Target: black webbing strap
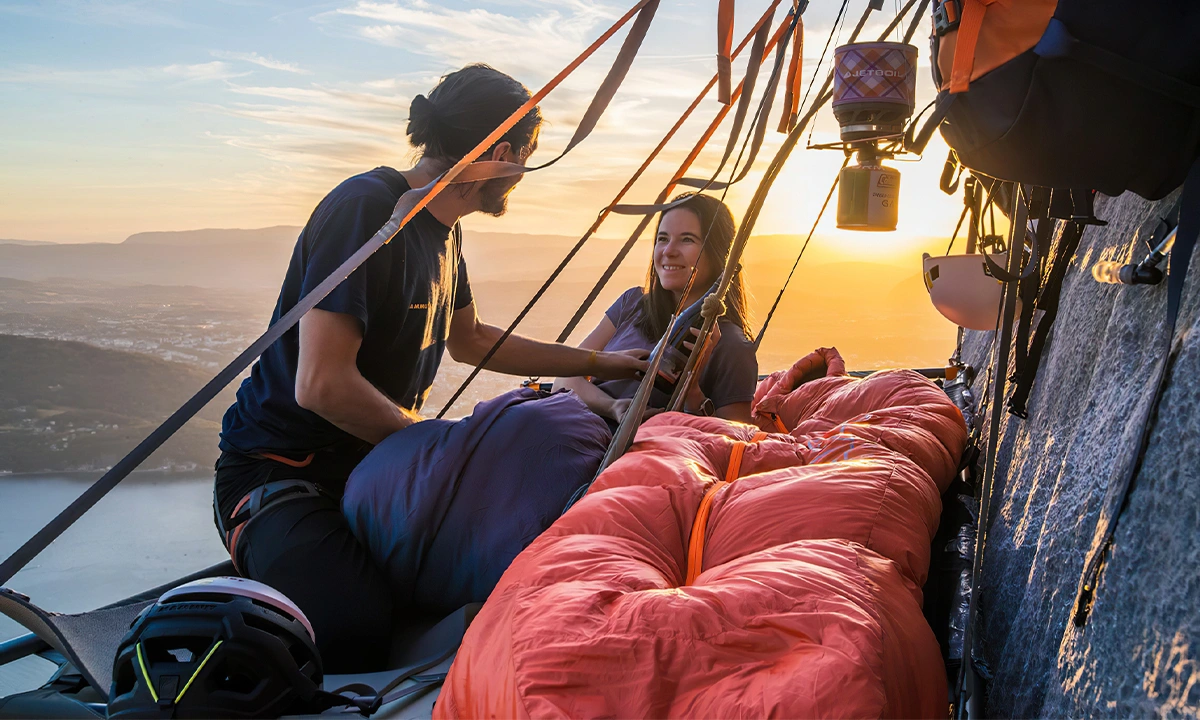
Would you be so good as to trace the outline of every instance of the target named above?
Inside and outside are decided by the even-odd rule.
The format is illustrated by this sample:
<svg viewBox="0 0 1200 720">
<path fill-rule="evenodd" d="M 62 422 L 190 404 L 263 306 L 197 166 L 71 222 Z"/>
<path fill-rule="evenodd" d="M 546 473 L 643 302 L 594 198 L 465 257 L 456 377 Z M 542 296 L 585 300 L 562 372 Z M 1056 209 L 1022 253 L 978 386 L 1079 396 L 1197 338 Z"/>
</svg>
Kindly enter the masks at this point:
<svg viewBox="0 0 1200 720">
<path fill-rule="evenodd" d="M 1015 335 L 1014 369 L 1009 381 L 1014 381 L 1022 374 L 1028 358 L 1028 350 L 1033 321 L 1037 309 L 1036 302 L 1042 286 L 1043 267 L 1038 266 L 1022 278 L 1018 286 L 1018 294 L 1021 304 Z M 1048 218 L 1050 191 L 1045 188 L 1035 188 L 1031 195 L 1029 206 L 1029 217 L 1037 222 L 1034 234 L 1039 247 L 1048 248 L 1056 224 Z M 1040 259 L 1044 261 L 1045 252 Z M 1010 413 L 1014 412 L 1010 404 Z"/>
<path fill-rule="evenodd" d="M 790 271 L 765 318 L 763 323 L 753 343 L 753 350 L 757 352 L 773 317 L 807 247 L 814 234 L 823 215 L 828 206 L 840 180 L 841 170 L 845 168 L 851 158 L 847 156 L 838 172 L 805 240 Z"/>
<path fill-rule="evenodd" d="M 1008 402 L 1009 412 L 1022 418 L 1026 417 L 1028 398 L 1035 380 L 1049 335 L 1058 314 L 1062 284 L 1076 252 L 1085 226 L 1072 222 L 1065 225 L 1060 235 L 1053 258 L 1050 263 L 1046 280 L 1036 301 L 1037 309 L 1043 313 L 1032 336 L 1024 364 L 1015 377 L 1013 390 Z"/>
<path fill-rule="evenodd" d="M 1140 429 L 1137 446 L 1125 464 L 1118 466 L 1118 474 L 1101 511 L 1098 528 L 1081 577 L 1073 619 L 1076 626 L 1083 626 L 1089 616 L 1104 563 L 1113 543 L 1120 516 L 1126 506 L 1142 466 L 1155 422 L 1160 401 L 1171 374 L 1170 370 L 1174 360 L 1175 331 L 1187 273 L 1200 230 L 1200 159 L 1193 164 L 1183 185 L 1180 214 L 1174 245 L 1170 255 L 1167 283 L 1167 314 L 1164 338 L 1165 348 L 1159 359 L 1153 391 L 1143 403 L 1142 410 L 1137 416 Z"/>
<path fill-rule="evenodd" d="M 685 177 L 674 180 L 672 184 L 695 188 L 696 192 L 725 189 L 744 178 L 756 158 L 764 137 L 769 113 L 776 93 L 786 51 L 791 36 L 795 31 L 799 16 L 790 10 L 786 21 L 786 30 L 777 45 L 776 57 L 768 83 L 752 122 L 752 142 L 750 154 L 739 175 L 726 182 L 717 181 L 738 144 L 753 99 L 752 94 L 765 52 L 768 25 L 764 24 L 756 34 L 745 76 L 740 85 L 741 93 L 725 148 L 714 172 L 710 178 L 693 178 Z M 685 201 L 669 202 L 659 200 L 651 204 L 619 204 L 611 206 L 611 213 L 624 215 L 649 215 L 670 210 Z M 735 164 L 739 164 L 745 151 L 745 140 Z"/>
<path fill-rule="evenodd" d="M 403 194 L 388 222 L 369 240 L 251 344 L 115 465 L 0 565 L 0 585 L 9 580 L 145 460 L 252 363 L 273 343 L 299 322 L 301 317 L 314 307 L 380 248 L 397 236 L 406 222 L 449 182 L 470 182 L 485 179 L 493 172 L 502 175 L 529 171 L 513 163 L 471 163 L 489 147 L 481 143 L 448 172 L 449 179 L 439 178 L 426 187 L 411 190 Z M 590 132 L 615 93 L 637 50 L 631 44 L 639 47 L 660 0 L 642 0 L 568 66 L 568 71 L 599 49 L 605 39 L 636 14 L 637 20 L 610 71 L 580 124 Z M 566 77 L 565 70 L 545 86 L 529 102 L 542 98 Z M 577 132 L 563 153 L 541 167 L 552 165 L 587 136 Z M 506 122 L 510 128 L 521 117 L 511 117 Z"/>
<path fill-rule="evenodd" d="M 653 205 L 625 206 L 631 214 L 641 214 L 642 218 L 609 264 L 602 273 L 576 311 L 555 340 L 561 343 L 567 340 L 628 255 L 652 220 L 653 213 L 674 207 L 673 203 L 665 203 L 672 184 L 669 184 L 661 190 Z M 822 103 L 817 103 L 802 119 L 799 124 L 807 124 Z M 791 27 L 794 31 L 796 17 L 792 17 Z M 827 102 L 831 94 L 822 99 Z M 780 42 L 786 42 L 786 35 Z"/>
<path fill-rule="evenodd" d="M 717 181 L 723 163 L 710 179 L 683 178 L 678 181 L 679 185 L 696 188 L 698 192 L 705 190 L 723 190 L 743 180 L 752 168 L 762 147 L 781 76 L 783 75 L 784 60 L 789 46 L 788 39 L 797 32 L 800 16 L 792 12 L 790 26 L 784 41 L 778 43 L 773 68 L 754 120 L 753 137 L 748 155 L 739 173 L 732 179 L 726 182 Z"/>
</svg>

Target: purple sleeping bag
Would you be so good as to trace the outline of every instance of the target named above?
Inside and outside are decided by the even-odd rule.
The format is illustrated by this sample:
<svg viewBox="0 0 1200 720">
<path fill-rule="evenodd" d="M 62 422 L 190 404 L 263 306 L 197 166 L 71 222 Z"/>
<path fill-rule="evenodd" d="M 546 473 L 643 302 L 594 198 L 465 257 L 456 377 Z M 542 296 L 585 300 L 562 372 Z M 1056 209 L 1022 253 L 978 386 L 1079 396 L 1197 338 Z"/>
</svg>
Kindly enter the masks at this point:
<svg viewBox="0 0 1200 720">
<path fill-rule="evenodd" d="M 611 437 L 607 425 L 569 391 L 546 395 L 524 387 L 477 405 L 472 415 L 459 421 L 427 420 L 388 436 L 355 468 L 346 486 L 342 508 L 355 534 L 390 577 L 398 607 L 447 614 L 468 603 L 484 601 L 514 558 L 561 515 L 573 494 L 593 478 Z"/>
</svg>

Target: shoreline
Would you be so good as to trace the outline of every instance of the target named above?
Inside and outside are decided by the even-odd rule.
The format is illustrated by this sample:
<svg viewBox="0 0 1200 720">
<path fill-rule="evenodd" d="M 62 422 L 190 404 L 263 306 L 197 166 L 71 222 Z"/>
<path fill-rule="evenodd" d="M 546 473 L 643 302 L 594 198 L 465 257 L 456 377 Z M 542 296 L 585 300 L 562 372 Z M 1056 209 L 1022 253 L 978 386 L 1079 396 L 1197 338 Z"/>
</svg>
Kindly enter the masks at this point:
<svg viewBox="0 0 1200 720">
<path fill-rule="evenodd" d="M 7 473 L 0 473 L 0 483 L 12 480 L 31 480 L 48 479 L 95 482 L 108 470 L 76 470 L 74 471 L 50 471 Z M 212 479 L 214 471 L 199 469 L 189 471 L 162 469 L 136 470 L 130 473 L 124 480 L 185 480 Z"/>
</svg>

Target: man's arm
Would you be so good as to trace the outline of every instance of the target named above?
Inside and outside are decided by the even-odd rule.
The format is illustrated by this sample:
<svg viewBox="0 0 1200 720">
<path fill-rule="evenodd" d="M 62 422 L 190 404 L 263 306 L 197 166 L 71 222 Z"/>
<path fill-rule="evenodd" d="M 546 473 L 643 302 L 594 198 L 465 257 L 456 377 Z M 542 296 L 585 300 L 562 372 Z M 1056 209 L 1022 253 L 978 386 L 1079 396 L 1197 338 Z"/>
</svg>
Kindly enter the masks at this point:
<svg viewBox="0 0 1200 720">
<path fill-rule="evenodd" d="M 633 378 L 647 369 L 648 363 L 643 359 L 647 353 L 605 352 L 534 340 L 514 334 L 509 337 L 485 366 L 487 370 L 515 375 L 576 376 L 589 375 L 607 379 Z M 447 346 L 454 360 L 467 364 L 477 365 L 503 333 L 502 329 L 479 321 L 473 303 L 453 312 Z"/>
<path fill-rule="evenodd" d="M 362 327 L 358 319 L 348 314 L 313 309 L 303 316 L 299 325 L 299 354 L 295 392 L 297 403 L 303 408 L 315 413 L 341 429 L 369 443 L 376 444 L 394 432 L 420 420 L 418 416 L 399 407 L 362 376 L 357 367 L 356 358 L 363 339 Z"/>
<path fill-rule="evenodd" d="M 616 400 L 586 378 L 579 376 L 557 377 L 553 385 L 556 390 L 562 388 L 570 389 L 597 415 L 616 419 Z M 580 343 L 579 348 L 590 351 L 603 349 L 615 332 L 615 327 L 606 314 L 592 332 Z"/>
</svg>

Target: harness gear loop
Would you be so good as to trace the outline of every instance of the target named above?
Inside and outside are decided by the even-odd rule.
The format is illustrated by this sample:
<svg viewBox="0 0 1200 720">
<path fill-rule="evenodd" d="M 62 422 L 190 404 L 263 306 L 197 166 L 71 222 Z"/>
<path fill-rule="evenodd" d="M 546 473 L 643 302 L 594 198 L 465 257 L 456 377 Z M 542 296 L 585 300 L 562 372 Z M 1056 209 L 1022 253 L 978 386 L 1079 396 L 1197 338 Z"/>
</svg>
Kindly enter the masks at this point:
<svg viewBox="0 0 1200 720">
<path fill-rule="evenodd" d="M 310 482 L 296 479 L 286 479 L 266 483 L 243 496 L 232 512 L 228 523 L 224 522 L 214 502 L 214 508 L 218 526 L 223 541 L 235 568 L 240 574 L 245 572 L 238 559 L 238 546 L 243 532 L 254 518 L 267 508 L 282 502 L 324 495 L 323 491 L 316 485 Z"/>
</svg>

